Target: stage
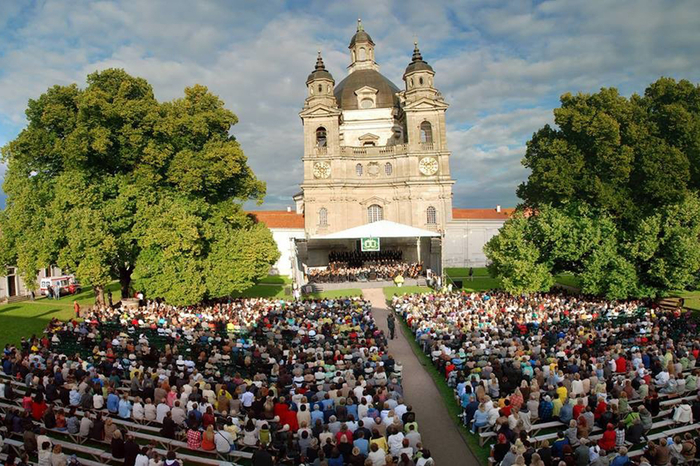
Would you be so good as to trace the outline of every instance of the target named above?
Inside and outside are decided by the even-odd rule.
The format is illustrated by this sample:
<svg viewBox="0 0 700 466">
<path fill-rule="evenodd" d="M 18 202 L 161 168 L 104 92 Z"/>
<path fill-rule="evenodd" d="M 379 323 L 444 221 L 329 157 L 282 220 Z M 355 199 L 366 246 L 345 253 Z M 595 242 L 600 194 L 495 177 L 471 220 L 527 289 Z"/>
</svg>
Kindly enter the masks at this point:
<svg viewBox="0 0 700 466">
<path fill-rule="evenodd" d="M 383 288 L 396 286 L 393 281 L 343 281 L 345 282 L 323 283 L 310 283 L 307 285 L 312 287 L 313 292 L 348 289 L 355 289 L 359 288 L 364 289 Z M 416 279 L 408 278 L 404 279 L 403 287 L 410 286 L 428 286 L 425 277 L 420 277 Z"/>
</svg>

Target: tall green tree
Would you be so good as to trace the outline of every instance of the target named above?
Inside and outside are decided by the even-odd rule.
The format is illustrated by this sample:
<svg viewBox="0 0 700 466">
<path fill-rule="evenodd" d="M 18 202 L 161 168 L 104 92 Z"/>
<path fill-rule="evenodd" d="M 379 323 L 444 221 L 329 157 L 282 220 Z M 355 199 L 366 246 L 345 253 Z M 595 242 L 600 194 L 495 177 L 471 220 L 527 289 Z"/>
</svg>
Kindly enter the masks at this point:
<svg viewBox="0 0 700 466">
<path fill-rule="evenodd" d="M 629 99 L 619 95 L 616 89 L 603 89 L 597 94 L 562 95 L 560 108 L 554 110 L 556 128 L 547 125 L 535 133 L 529 142 L 523 164 L 532 171 L 528 179 L 516 191 L 523 202 L 519 209 L 529 215 L 507 221 L 499 236 L 518 233 L 529 251 L 515 249 L 507 253 L 503 240 L 493 238 L 486 250 L 494 271 L 504 280 L 508 274 L 504 265 L 524 259 L 534 264 L 513 289 L 521 292 L 541 290 L 542 265 L 550 275 L 566 271 L 577 273 L 582 279 L 584 292 L 619 298 L 663 295 L 669 291 L 688 287 L 695 281 L 700 267 L 700 88 L 685 80 L 678 82 L 668 78 L 661 78 L 647 89 L 643 96 L 634 95 Z"/>
<path fill-rule="evenodd" d="M 1 151 L 8 166 L 3 187 L 7 195 L 7 207 L 0 217 L 2 260 L 5 264 L 16 264 L 28 283 L 33 283 L 38 270 L 53 263 L 76 274 L 80 280 L 92 286 L 100 300 L 106 283 L 118 278 L 124 297 L 130 294 L 132 276 L 138 276 L 140 288 L 151 296 L 165 297 L 180 304 L 195 302 L 205 297 L 219 297 L 242 289 L 263 275 L 279 255 L 269 231 L 245 215 L 239 204 L 250 199 L 262 201 L 266 186 L 255 177 L 237 140 L 229 133 L 238 118 L 224 107 L 224 102 L 200 85 L 187 88 L 182 98 L 163 103 L 156 101 L 150 84 L 117 68 L 89 74 L 84 90 L 75 85 L 53 87 L 27 106 L 28 126 Z M 209 278 L 216 267 L 227 269 L 225 283 L 217 283 Z M 240 238 L 246 238 L 246 261 L 236 261 Z M 221 251 L 229 246 L 228 255 Z"/>
</svg>

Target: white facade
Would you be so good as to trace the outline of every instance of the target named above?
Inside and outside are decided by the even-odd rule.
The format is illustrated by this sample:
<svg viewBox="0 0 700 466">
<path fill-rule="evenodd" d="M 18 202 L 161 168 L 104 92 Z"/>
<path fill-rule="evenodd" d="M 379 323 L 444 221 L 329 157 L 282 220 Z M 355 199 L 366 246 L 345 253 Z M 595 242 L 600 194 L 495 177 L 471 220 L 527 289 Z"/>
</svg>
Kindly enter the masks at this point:
<svg viewBox="0 0 700 466">
<path fill-rule="evenodd" d="M 369 145 L 376 146 L 390 146 L 403 143 L 402 126 L 396 123 L 393 113 L 393 109 L 389 108 L 372 108 L 374 109 L 351 110 L 345 110 L 343 113 L 343 121 L 340 127 L 340 135 L 342 136 L 341 145 L 355 147 L 361 147 Z"/>
<path fill-rule="evenodd" d="M 22 278 L 19 274 L 16 267 L 7 267 L 5 276 L 0 276 L 0 301 L 3 301 L 14 298 L 29 297 L 31 292 Z M 40 279 L 52 276 L 62 276 L 61 268 L 55 267 L 45 268 L 40 270 L 37 276 L 35 288 L 38 290 Z"/>
<path fill-rule="evenodd" d="M 484 246 L 493 236 L 497 235 L 499 230 L 504 225 L 504 220 L 461 219 L 450 222 L 446 225 L 445 236 L 443 240 L 443 267 L 482 267 L 487 265 L 487 259 L 483 251 Z"/>
<path fill-rule="evenodd" d="M 272 267 L 270 271 L 271 275 L 278 275 L 292 277 L 294 268 L 293 265 L 294 256 L 293 252 L 294 246 L 294 239 L 301 239 L 305 237 L 304 229 L 300 228 L 270 228 L 274 239 L 281 254 L 279 259 Z"/>
</svg>

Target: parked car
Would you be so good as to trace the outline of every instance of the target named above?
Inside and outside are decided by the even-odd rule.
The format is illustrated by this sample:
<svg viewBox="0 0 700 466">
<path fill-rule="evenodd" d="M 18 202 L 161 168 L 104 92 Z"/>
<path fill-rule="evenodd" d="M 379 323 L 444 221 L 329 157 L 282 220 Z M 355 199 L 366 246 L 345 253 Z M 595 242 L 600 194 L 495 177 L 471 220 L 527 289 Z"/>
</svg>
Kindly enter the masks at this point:
<svg viewBox="0 0 700 466">
<path fill-rule="evenodd" d="M 48 288 L 50 285 L 53 291 L 58 284 L 59 290 L 61 296 L 66 295 L 72 295 L 81 292 L 81 287 L 73 275 L 68 275 L 66 276 L 50 277 L 42 278 L 40 281 L 40 293 L 45 296 L 48 295 Z"/>
</svg>

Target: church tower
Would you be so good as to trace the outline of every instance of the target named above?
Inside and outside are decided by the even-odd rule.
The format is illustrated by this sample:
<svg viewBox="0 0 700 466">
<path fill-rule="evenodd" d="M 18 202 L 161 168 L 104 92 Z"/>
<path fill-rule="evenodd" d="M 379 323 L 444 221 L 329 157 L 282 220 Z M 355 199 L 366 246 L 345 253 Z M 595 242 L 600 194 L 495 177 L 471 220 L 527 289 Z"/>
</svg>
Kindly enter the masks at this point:
<svg viewBox="0 0 700 466">
<path fill-rule="evenodd" d="M 435 71 L 423 58 L 416 43 L 412 59 L 403 76 L 404 90 L 400 89 L 380 73 L 375 54 L 375 44 L 358 19 L 357 29 L 349 44 L 350 58 L 347 77 L 337 84 L 327 70 L 319 53 L 315 68 L 306 81 L 308 92 L 301 114 L 304 130 L 304 180 L 301 187 L 307 237 L 321 236 L 379 220 L 387 220 L 424 229 L 443 231 L 446 222 L 451 220 L 452 190 L 445 126 L 445 112 L 448 106 L 434 84 Z"/>
</svg>

